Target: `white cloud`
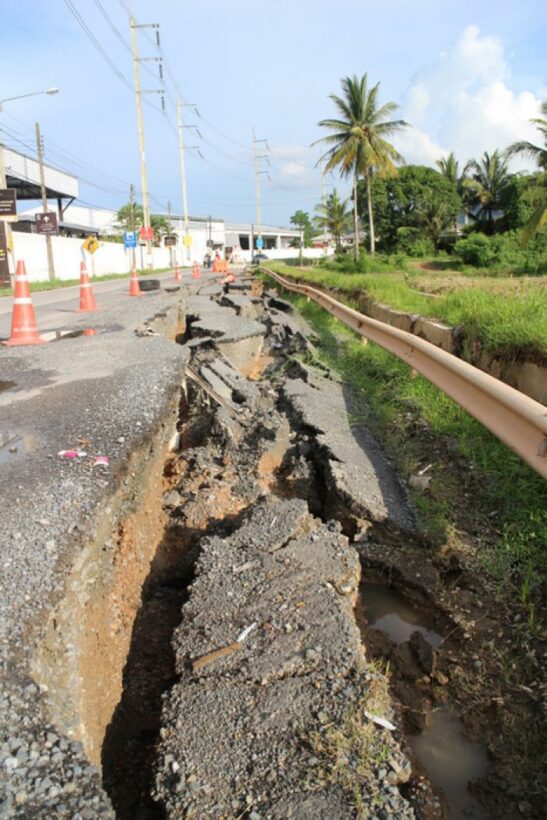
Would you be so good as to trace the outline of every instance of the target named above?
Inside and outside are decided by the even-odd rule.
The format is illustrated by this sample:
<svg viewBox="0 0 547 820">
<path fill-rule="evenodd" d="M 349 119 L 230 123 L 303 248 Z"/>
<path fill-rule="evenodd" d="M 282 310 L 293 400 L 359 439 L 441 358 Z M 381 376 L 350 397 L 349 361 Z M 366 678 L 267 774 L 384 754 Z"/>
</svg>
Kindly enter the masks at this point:
<svg viewBox="0 0 547 820">
<path fill-rule="evenodd" d="M 317 188 L 320 177 L 320 170 L 315 165 L 317 158 L 317 149 L 309 146 L 298 145 L 290 146 L 271 146 L 270 154 L 271 162 L 271 177 L 274 186 L 297 189 L 306 188 Z"/>
<path fill-rule="evenodd" d="M 404 118 L 414 126 L 397 138 L 397 145 L 408 161 L 433 164 L 435 160 L 453 150 L 458 158 L 463 161 L 506 146 L 517 139 L 537 140 L 537 131 L 528 121 L 538 114 L 541 98 L 528 90 L 517 94 L 509 87 L 510 71 L 505 59 L 502 43 L 497 37 L 481 34 L 478 26 L 470 25 L 464 29 L 460 37 L 450 50 L 439 55 L 436 61 L 415 76 L 407 93 L 402 108 Z M 526 167 L 520 160 L 515 162 L 515 167 Z"/>
</svg>

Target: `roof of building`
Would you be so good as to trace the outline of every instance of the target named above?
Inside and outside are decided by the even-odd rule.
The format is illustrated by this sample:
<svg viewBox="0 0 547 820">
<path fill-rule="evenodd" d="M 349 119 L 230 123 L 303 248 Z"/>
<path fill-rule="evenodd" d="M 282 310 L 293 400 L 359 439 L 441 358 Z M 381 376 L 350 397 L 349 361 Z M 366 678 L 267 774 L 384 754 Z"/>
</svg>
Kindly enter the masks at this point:
<svg viewBox="0 0 547 820">
<path fill-rule="evenodd" d="M 6 177 L 8 188 L 16 190 L 18 200 L 35 200 L 41 198 L 39 163 L 36 159 L 9 148 L 4 147 L 3 152 Z M 79 194 L 79 185 L 77 177 L 44 163 L 44 172 L 47 198 L 77 198 Z"/>
</svg>

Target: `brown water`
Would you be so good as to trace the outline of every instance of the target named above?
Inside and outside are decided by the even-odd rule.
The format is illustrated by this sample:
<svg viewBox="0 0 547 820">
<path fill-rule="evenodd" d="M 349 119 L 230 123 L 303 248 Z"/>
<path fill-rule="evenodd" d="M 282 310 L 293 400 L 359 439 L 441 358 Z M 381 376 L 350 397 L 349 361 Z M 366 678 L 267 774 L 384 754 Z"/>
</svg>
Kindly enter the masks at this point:
<svg viewBox="0 0 547 820">
<path fill-rule="evenodd" d="M 470 742 L 465 736 L 462 722 L 448 706 L 431 711 L 428 717 L 427 726 L 419 735 L 407 736 L 415 758 L 427 775 L 432 784 L 442 790 L 449 820 L 483 820 L 487 817 L 479 808 L 468 790 L 469 782 L 484 775 L 488 766 L 486 751 L 481 745 Z M 393 588 L 370 583 L 361 583 L 357 617 L 366 642 L 366 628 L 379 629 L 386 634 L 397 644 L 407 641 L 413 632 L 419 631 L 434 648 L 439 646 L 442 636 L 434 629 L 430 618 L 423 612 L 413 607 Z"/>
<path fill-rule="evenodd" d="M 427 774 L 431 782 L 442 789 L 447 804 L 449 820 L 466 818 L 478 820 L 487 817 L 479 808 L 468 790 L 468 782 L 484 775 L 489 768 L 485 748 L 468 740 L 464 737 L 462 721 L 448 708 L 435 710 L 430 714 L 427 728 L 419 735 L 409 736 L 408 740 L 417 759 Z"/>
<path fill-rule="evenodd" d="M 12 381 L 1 381 L 0 379 L 0 392 L 3 392 L 8 390 L 16 386 L 16 382 Z"/>
<path fill-rule="evenodd" d="M 393 588 L 370 583 L 362 583 L 360 587 L 360 609 L 366 620 L 369 627 L 381 630 L 389 636 L 395 643 L 399 644 L 408 640 L 413 632 L 419 631 L 434 648 L 438 646 L 442 638 L 440 634 L 431 628 L 430 620 L 421 612 L 413 607 Z"/>
</svg>

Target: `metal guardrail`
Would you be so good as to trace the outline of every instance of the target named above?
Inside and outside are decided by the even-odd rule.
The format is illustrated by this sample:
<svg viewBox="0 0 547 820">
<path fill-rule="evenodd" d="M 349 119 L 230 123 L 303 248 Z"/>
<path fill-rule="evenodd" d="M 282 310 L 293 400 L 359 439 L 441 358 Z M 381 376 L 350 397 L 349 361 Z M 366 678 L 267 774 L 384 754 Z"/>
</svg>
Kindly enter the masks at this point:
<svg viewBox="0 0 547 820">
<path fill-rule="evenodd" d="M 297 284 L 261 265 L 261 269 L 287 290 L 307 296 L 356 332 L 391 352 L 439 388 L 479 421 L 542 476 L 547 478 L 547 408 L 524 394 L 453 355 L 414 335 L 366 316 L 341 303 L 319 290 L 308 285 Z"/>
</svg>

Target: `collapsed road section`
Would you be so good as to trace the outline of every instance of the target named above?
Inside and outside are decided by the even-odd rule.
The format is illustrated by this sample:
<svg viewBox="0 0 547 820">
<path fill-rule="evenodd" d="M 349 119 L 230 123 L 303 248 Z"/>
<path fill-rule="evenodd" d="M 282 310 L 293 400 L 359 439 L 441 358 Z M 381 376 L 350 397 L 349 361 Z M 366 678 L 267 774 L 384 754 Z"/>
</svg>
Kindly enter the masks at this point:
<svg viewBox="0 0 547 820">
<path fill-rule="evenodd" d="M 405 558 L 405 549 L 419 544 L 413 513 L 391 465 L 356 412 L 355 396 L 330 373 L 310 365 L 317 339 L 287 303 L 252 279 L 241 276 L 235 285 L 197 284 L 185 293 L 182 319 L 180 293 L 154 297 L 132 326 L 94 337 L 103 360 L 122 354 L 112 373 L 78 381 L 85 340 L 76 338 L 69 382 L 56 385 L 50 362 L 48 391 L 21 404 L 39 400 L 43 419 L 37 431 L 50 451 L 37 466 L 51 466 L 57 487 L 35 477 L 33 516 L 15 514 L 23 487 L 12 481 L 10 515 L 3 520 L 8 547 L 6 638 L 1 759 L 5 787 L 0 817 L 140 818 L 442 818 L 448 808 L 442 793 L 429 779 L 405 732 L 421 732 L 427 723 L 425 697 L 447 677 L 435 667 L 436 645 L 450 637 L 452 626 L 448 612 L 429 630 L 418 616 L 389 653 L 363 622 L 363 566 L 369 581 L 385 560 L 398 561 L 415 599 L 430 577 Z M 63 444 L 111 454 L 109 473 L 80 457 L 57 467 L 56 451 Z M 485 774 L 482 759 L 478 768 L 466 771 L 448 809 L 477 807 L 462 797 L 473 777 Z M 392 691 L 382 658 L 398 663 Z M 16 361 L 8 375 L 13 384 L 20 378 Z"/>
</svg>

